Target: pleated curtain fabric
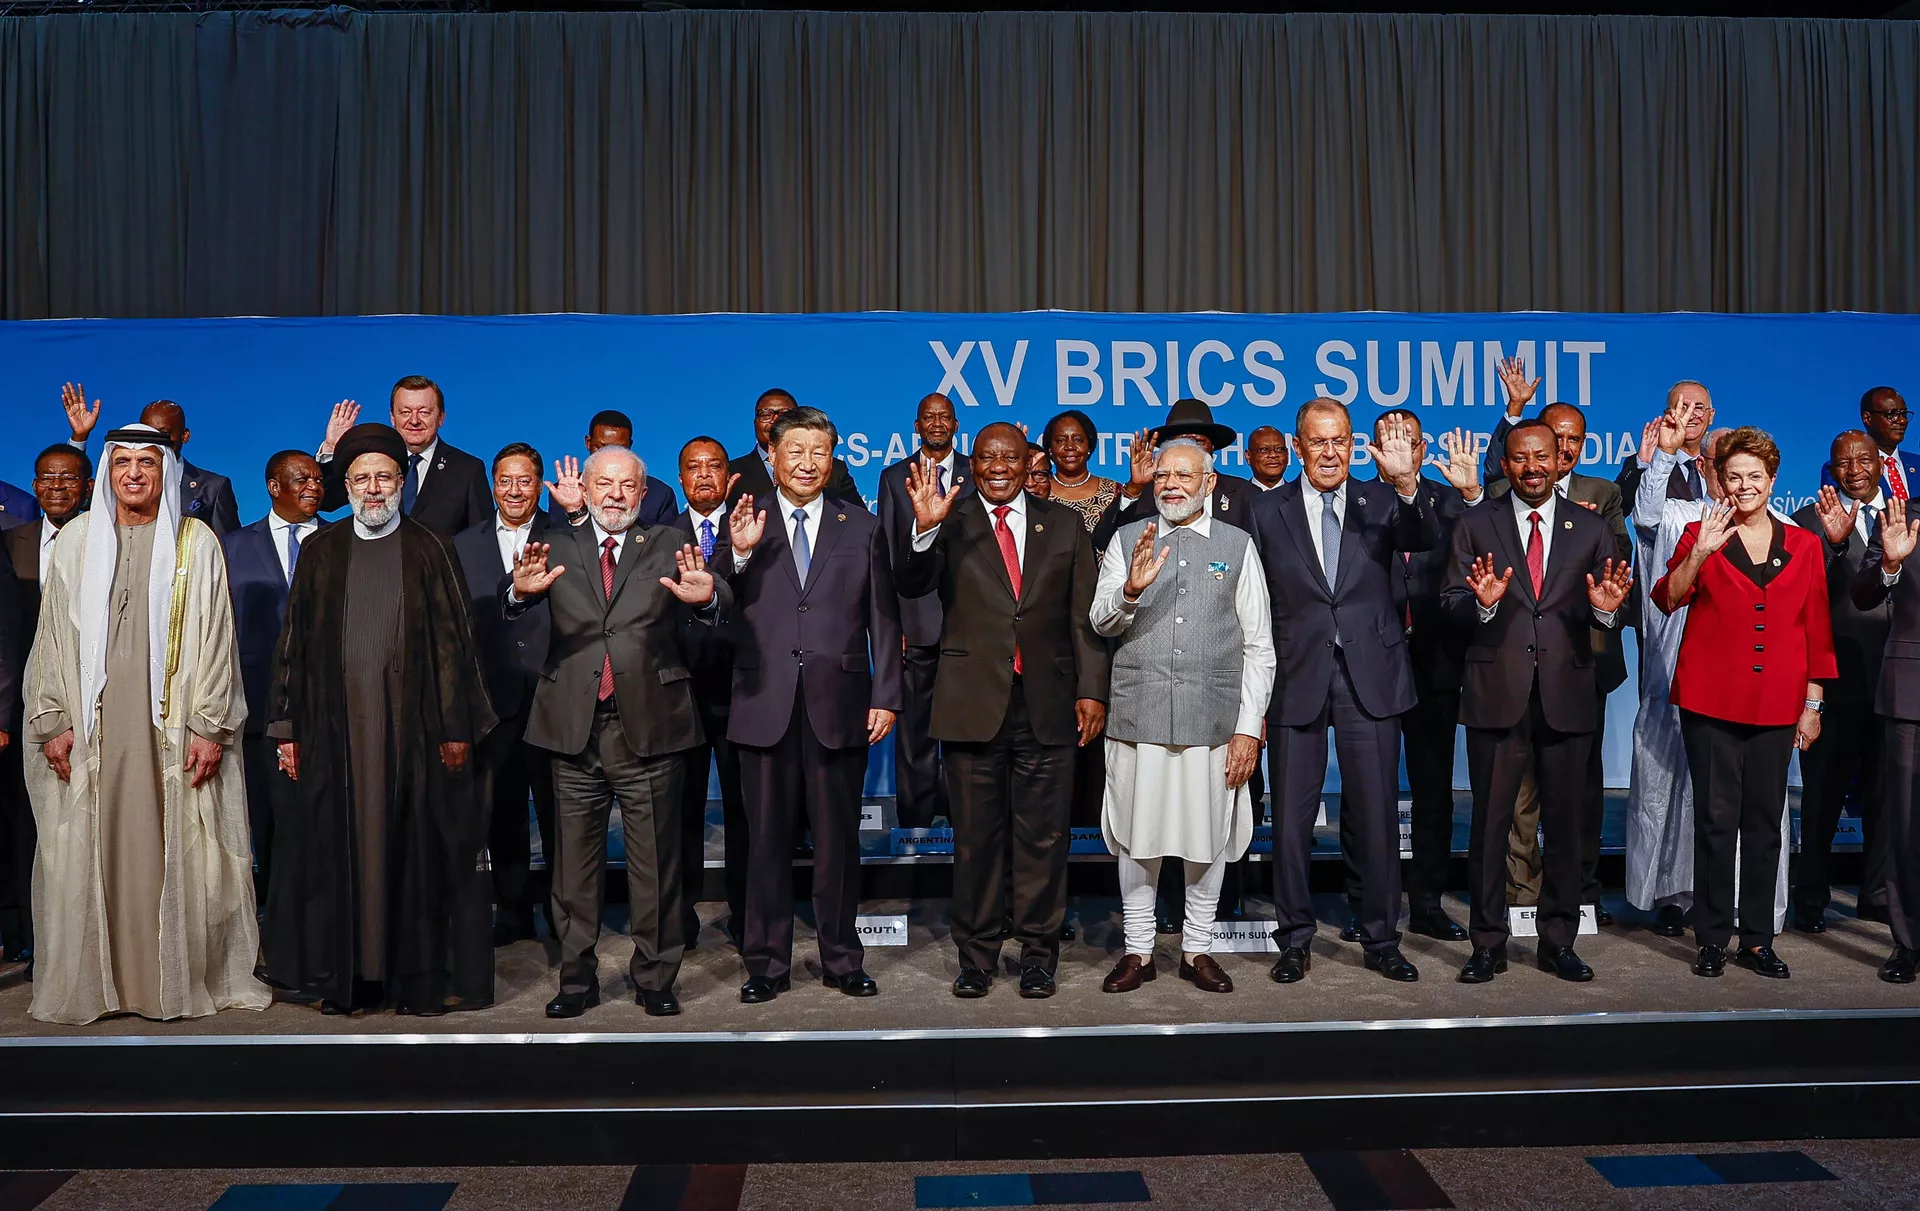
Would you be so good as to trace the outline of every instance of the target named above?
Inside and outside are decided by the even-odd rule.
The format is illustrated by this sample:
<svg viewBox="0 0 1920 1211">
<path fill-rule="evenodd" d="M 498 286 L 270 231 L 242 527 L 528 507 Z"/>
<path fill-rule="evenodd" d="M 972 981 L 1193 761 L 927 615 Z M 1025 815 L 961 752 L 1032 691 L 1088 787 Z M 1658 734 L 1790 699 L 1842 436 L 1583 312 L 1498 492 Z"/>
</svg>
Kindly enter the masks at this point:
<svg viewBox="0 0 1920 1211">
<path fill-rule="evenodd" d="M 0 313 L 6 317 L 270 314 L 924 310 L 1717 310 L 1920 310 L 1920 22 L 1339 15 L 662 13 L 407 15 L 331 10 L 0 19 Z"/>
</svg>

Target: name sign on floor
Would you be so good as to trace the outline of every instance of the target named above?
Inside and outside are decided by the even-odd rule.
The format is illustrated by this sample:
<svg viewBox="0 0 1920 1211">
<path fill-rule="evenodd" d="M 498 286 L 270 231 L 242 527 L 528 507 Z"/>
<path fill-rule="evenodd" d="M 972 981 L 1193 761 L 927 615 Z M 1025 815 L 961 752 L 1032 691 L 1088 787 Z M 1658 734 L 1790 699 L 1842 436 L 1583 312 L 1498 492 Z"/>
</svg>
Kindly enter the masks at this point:
<svg viewBox="0 0 1920 1211">
<path fill-rule="evenodd" d="M 856 933 L 859 940 L 864 946 L 904 946 L 908 944 L 907 916 L 903 914 L 883 915 L 861 915 L 856 918 Z"/>
<path fill-rule="evenodd" d="M 1270 919 L 1249 920 L 1216 920 L 1212 926 L 1212 949 L 1217 952 L 1276 952 L 1279 948 L 1273 937 L 1275 922 Z"/>
<path fill-rule="evenodd" d="M 1524 938 L 1537 938 L 1537 906 L 1509 906 L 1509 929 L 1511 937 Z M 1598 933 L 1596 905 L 1586 904 L 1581 909 L 1579 926 L 1577 931 L 1578 935 L 1590 935 Z"/>
</svg>

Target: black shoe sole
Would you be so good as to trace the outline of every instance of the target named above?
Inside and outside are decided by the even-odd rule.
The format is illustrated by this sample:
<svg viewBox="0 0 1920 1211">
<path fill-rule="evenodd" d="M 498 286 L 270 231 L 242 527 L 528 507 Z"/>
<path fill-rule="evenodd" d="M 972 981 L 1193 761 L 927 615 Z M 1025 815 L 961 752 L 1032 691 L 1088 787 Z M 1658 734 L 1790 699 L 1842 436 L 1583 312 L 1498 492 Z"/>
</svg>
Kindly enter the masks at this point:
<svg viewBox="0 0 1920 1211">
<path fill-rule="evenodd" d="M 1556 965 L 1547 960 L 1543 960 L 1538 963 L 1539 969 L 1566 982 L 1580 983 L 1591 982 L 1594 975 L 1589 967 L 1583 975 L 1570 976 L 1562 975 Z"/>
<path fill-rule="evenodd" d="M 862 988 L 852 989 L 829 977 L 822 980 L 824 986 L 835 989 L 848 996 L 858 998 L 864 998 L 877 996 L 877 984 L 871 984 Z"/>
<path fill-rule="evenodd" d="M 981 999 L 986 997 L 991 989 L 991 984 L 976 989 L 955 987 L 952 991 L 954 996 L 959 999 Z"/>
<path fill-rule="evenodd" d="M 1057 986 L 1051 986 L 1044 988 L 1036 988 L 1020 987 L 1019 992 L 1020 997 L 1027 999 L 1045 999 L 1053 997 L 1057 990 Z"/>
<path fill-rule="evenodd" d="M 771 995 L 764 997 L 756 997 L 750 1000 L 742 990 L 741 1000 L 742 1004 L 762 1004 L 769 1003 L 780 995 L 791 991 L 790 979 L 773 982 Z"/>
<path fill-rule="evenodd" d="M 679 1016 L 682 1012 L 682 1008 L 677 1002 L 669 1009 L 658 1008 L 653 1005 L 641 1002 L 645 1015 L 651 1017 L 664 1017 Z"/>
<path fill-rule="evenodd" d="M 1310 961 L 1302 964 L 1297 975 L 1284 975 L 1270 971 L 1270 978 L 1274 982 L 1280 984 L 1288 984 L 1302 982 L 1310 971 Z"/>
<path fill-rule="evenodd" d="M 578 1011 L 555 1012 L 551 1005 L 547 1008 L 546 1015 L 549 1019 L 564 1020 L 581 1017 L 587 1009 L 599 1007 L 600 999 L 596 993 L 585 1000 Z"/>
<path fill-rule="evenodd" d="M 1790 970 L 1777 972 L 1763 970 L 1750 961 L 1745 961 L 1735 958 L 1735 965 L 1747 970 L 1752 971 L 1764 978 L 1782 980 L 1790 978 Z"/>
<path fill-rule="evenodd" d="M 1464 969 L 1457 978 L 1457 982 L 1471 985 L 1475 985 L 1491 983 L 1494 976 L 1508 972 L 1508 962 L 1504 960 L 1497 960 L 1493 967 L 1492 974 L 1484 978 L 1468 978 Z"/>
</svg>

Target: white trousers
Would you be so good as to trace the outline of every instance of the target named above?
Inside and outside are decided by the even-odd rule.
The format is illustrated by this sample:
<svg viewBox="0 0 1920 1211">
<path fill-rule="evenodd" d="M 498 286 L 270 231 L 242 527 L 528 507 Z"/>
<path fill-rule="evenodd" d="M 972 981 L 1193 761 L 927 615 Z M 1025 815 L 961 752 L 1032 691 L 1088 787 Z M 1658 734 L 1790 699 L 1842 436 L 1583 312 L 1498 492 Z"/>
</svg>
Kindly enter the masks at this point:
<svg viewBox="0 0 1920 1211">
<path fill-rule="evenodd" d="M 1154 953 L 1156 916 L 1154 903 L 1162 858 L 1135 859 L 1122 855 L 1117 858 L 1123 913 L 1126 953 L 1149 958 Z M 1210 952 L 1211 933 L 1228 860 L 1222 858 L 1205 867 L 1191 860 L 1184 862 L 1185 888 L 1185 913 L 1182 943 L 1184 954 L 1201 954 Z"/>
</svg>

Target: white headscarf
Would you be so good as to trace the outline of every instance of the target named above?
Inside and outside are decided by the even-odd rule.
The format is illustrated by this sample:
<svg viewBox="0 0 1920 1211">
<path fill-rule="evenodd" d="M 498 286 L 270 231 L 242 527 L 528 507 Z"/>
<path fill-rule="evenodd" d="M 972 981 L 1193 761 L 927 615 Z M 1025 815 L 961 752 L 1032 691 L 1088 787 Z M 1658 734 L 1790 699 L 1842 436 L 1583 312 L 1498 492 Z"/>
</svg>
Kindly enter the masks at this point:
<svg viewBox="0 0 1920 1211">
<path fill-rule="evenodd" d="M 94 491 L 83 556 L 78 615 L 85 736 L 91 742 L 96 726 L 96 705 L 107 684 L 106 653 L 112 615 L 111 589 L 118 560 L 117 503 L 111 488 L 110 458 L 114 449 L 156 448 L 162 452 L 162 486 L 154 534 L 148 597 L 149 653 L 149 690 L 155 728 L 162 728 L 161 707 L 164 692 L 172 591 L 180 517 L 181 465 L 165 434 L 145 424 L 119 428 L 107 435 Z"/>
</svg>

